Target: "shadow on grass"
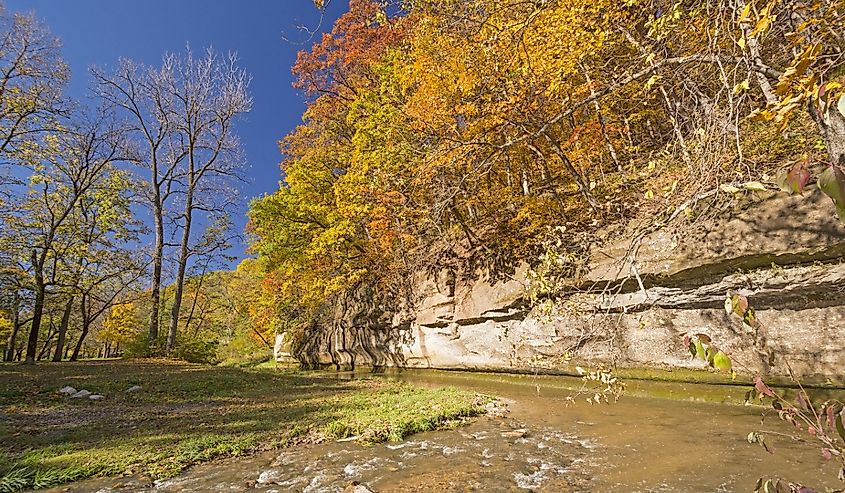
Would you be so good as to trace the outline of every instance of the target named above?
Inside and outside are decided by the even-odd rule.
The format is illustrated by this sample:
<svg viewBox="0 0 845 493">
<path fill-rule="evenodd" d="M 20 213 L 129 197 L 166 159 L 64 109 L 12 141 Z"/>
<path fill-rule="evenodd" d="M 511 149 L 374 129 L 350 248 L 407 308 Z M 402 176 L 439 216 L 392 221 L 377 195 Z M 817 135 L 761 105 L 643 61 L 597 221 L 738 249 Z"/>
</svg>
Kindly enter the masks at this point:
<svg viewBox="0 0 845 493">
<path fill-rule="evenodd" d="M 451 389 L 418 389 L 406 384 L 376 380 L 342 381 L 285 374 L 270 370 L 208 367 L 167 361 L 114 361 L 48 364 L 26 367 L 0 364 L 0 437 L 5 449 L 0 455 L 0 491 L 49 487 L 84 478 L 129 473 L 158 478 L 172 477 L 191 465 L 223 456 L 234 456 L 295 444 L 360 435 L 362 441 L 398 440 L 410 433 L 454 426 L 455 420 L 482 412 L 482 401 L 476 395 Z M 57 392 L 66 385 L 107 396 L 104 400 L 73 399 Z M 129 394 L 125 390 L 139 384 L 143 390 Z"/>
</svg>

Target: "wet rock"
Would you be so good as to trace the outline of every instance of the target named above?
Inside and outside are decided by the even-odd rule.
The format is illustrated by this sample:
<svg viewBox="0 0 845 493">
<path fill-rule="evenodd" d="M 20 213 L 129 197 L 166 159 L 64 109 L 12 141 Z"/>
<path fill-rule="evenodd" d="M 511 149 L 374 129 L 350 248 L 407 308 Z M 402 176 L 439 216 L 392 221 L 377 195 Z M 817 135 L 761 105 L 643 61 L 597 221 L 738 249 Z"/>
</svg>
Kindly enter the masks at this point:
<svg viewBox="0 0 845 493">
<path fill-rule="evenodd" d="M 127 393 L 131 393 L 138 392 L 142 390 L 142 387 L 138 385 L 135 385 L 124 391 Z"/>
<path fill-rule="evenodd" d="M 89 399 L 93 401 L 103 400 L 105 397 L 105 396 L 97 394 L 92 394 L 88 396 Z"/>
<path fill-rule="evenodd" d="M 343 493 L 375 493 L 366 486 L 356 481 L 352 481 L 354 482 L 349 483 L 343 491 Z"/>
<path fill-rule="evenodd" d="M 495 417 L 503 417 L 506 413 L 510 412 L 506 404 L 498 400 L 487 403 L 485 406 L 486 413 L 490 416 Z"/>
<path fill-rule="evenodd" d="M 528 430 L 523 428 L 502 432 L 501 436 L 505 438 L 524 438 L 528 436 Z"/>
<path fill-rule="evenodd" d="M 87 390 L 83 389 L 78 391 L 71 395 L 72 398 L 86 398 L 90 396 L 91 392 Z"/>
<path fill-rule="evenodd" d="M 257 479 L 257 484 L 269 484 L 274 482 L 279 479 L 280 475 L 279 471 L 273 470 L 268 470 L 260 473 L 259 477 Z"/>
<path fill-rule="evenodd" d="M 72 395 L 77 393 L 76 389 L 70 386 L 66 386 L 57 391 L 60 393 L 68 395 Z"/>
</svg>

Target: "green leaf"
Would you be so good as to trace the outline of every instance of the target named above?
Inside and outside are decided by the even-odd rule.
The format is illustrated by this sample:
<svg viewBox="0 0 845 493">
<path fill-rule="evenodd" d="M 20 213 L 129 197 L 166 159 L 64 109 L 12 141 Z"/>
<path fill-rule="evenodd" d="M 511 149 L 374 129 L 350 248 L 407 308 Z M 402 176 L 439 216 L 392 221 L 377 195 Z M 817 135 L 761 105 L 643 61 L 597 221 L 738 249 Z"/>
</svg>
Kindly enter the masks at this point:
<svg viewBox="0 0 845 493">
<path fill-rule="evenodd" d="M 706 348 L 706 360 L 711 367 L 715 367 L 714 362 L 715 356 L 717 352 L 717 351 L 714 347 L 710 346 Z"/>
<path fill-rule="evenodd" d="M 841 412 L 835 416 L 835 426 L 838 433 L 841 439 L 845 442 L 845 426 L 843 426 L 843 421 L 842 414 Z"/>
<path fill-rule="evenodd" d="M 718 351 L 714 356 L 713 363 L 714 368 L 722 371 L 726 371 L 730 372 L 732 368 L 732 363 L 729 357 L 722 351 Z"/>
<path fill-rule="evenodd" d="M 696 340 L 695 342 L 696 356 L 700 359 L 706 361 L 707 361 L 706 350 L 701 341 L 702 340 Z"/>
<path fill-rule="evenodd" d="M 845 173 L 837 166 L 829 166 L 818 176 L 818 187 L 833 201 L 840 219 L 845 223 Z"/>
</svg>

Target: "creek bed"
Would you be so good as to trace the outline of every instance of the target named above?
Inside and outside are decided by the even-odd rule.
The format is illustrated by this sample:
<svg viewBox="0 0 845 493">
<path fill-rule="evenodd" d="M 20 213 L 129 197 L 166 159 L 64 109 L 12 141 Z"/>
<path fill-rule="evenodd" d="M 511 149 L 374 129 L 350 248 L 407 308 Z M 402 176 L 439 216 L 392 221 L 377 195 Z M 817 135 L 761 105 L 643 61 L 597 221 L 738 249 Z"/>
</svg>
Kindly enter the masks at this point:
<svg viewBox="0 0 845 493">
<path fill-rule="evenodd" d="M 413 370 L 381 374 L 383 378 L 399 379 L 429 387 L 452 386 L 498 396 L 509 405 L 504 416 L 485 416 L 460 429 L 418 434 L 400 442 L 364 447 L 354 442 L 337 442 L 303 446 L 198 466 L 177 477 L 150 485 L 135 477 L 83 482 L 56 491 L 129 491 L 192 492 L 196 491 L 327 492 L 342 491 L 352 481 L 357 481 L 378 492 L 435 491 L 658 491 L 677 492 L 752 491 L 758 477 L 776 475 L 820 489 L 840 487 L 835 462 L 825 462 L 817 448 L 774 435 L 767 439 L 774 455 L 745 440 L 750 431 L 790 431 L 773 415 L 761 423 L 762 408 L 716 403 L 720 392 L 736 394 L 738 388 L 700 385 L 653 383 L 655 394 L 690 398 L 681 400 L 647 397 L 651 383 L 632 382 L 633 392 L 611 405 L 588 405 L 583 396 L 567 406 L 566 398 L 581 382 L 573 377 L 523 376 Z M 328 378 L 358 378 L 362 374 L 338 373 L 324 375 Z"/>
</svg>

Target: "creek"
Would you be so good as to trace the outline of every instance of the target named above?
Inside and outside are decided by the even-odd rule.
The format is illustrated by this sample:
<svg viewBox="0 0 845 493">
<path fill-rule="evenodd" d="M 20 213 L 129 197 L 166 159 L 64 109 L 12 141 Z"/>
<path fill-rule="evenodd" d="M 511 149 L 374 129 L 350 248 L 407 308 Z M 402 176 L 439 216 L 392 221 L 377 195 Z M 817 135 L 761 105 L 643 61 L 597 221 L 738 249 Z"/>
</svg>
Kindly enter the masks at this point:
<svg viewBox="0 0 845 493">
<path fill-rule="evenodd" d="M 400 442 L 365 447 L 351 441 L 301 446 L 198 466 L 173 479 L 145 485 L 131 478 L 82 482 L 59 491 L 125 491 L 192 492 L 200 491 L 339 492 L 355 480 L 377 492 L 515 491 L 577 491 L 682 492 L 753 491 L 758 477 L 776 475 L 820 489 L 842 487 L 837 478 L 836 463 L 823 460 L 818 447 L 774 434 L 767 438 L 772 454 L 745 440 L 750 431 L 790 432 L 789 427 L 772 415 L 761 421 L 763 408 L 713 401 L 737 402 L 735 397 L 747 389 L 734 386 L 646 382 L 630 382 L 631 391 L 614 404 L 589 405 L 581 395 L 570 405 L 566 399 L 581 383 L 579 378 L 567 377 L 446 372 L 418 370 L 382 373 L 383 378 L 401 379 L 421 386 L 453 386 L 499 397 L 508 407 L 503 416 L 484 416 L 459 429 L 418 434 Z M 329 378 L 357 378 L 362 374 L 334 373 Z"/>
</svg>

